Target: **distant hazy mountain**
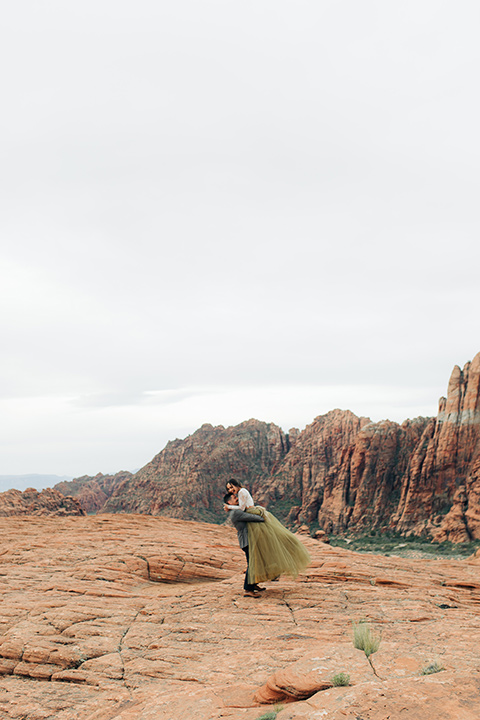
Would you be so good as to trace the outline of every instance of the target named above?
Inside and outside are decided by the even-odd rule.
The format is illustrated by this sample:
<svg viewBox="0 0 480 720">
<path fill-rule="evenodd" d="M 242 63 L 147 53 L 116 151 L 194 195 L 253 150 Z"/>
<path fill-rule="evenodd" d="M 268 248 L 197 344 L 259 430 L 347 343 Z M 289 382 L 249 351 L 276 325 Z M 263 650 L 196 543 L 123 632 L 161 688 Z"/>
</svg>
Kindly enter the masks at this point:
<svg viewBox="0 0 480 720">
<path fill-rule="evenodd" d="M 23 491 L 30 487 L 41 490 L 47 487 L 51 487 L 60 482 L 69 481 L 73 478 L 70 476 L 46 475 L 40 474 L 28 474 L 24 475 L 0 475 L 0 493 L 10 489 L 17 489 Z"/>
</svg>

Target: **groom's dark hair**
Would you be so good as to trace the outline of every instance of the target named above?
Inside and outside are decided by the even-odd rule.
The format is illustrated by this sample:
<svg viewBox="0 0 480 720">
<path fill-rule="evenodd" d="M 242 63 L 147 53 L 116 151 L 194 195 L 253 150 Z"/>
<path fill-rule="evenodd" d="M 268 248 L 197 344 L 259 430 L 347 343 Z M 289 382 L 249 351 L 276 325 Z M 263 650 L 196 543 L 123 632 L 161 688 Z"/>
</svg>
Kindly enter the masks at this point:
<svg viewBox="0 0 480 720">
<path fill-rule="evenodd" d="M 232 496 L 231 493 L 226 493 L 224 496 L 224 502 L 225 504 L 229 504 L 229 500 L 230 501 Z"/>
</svg>

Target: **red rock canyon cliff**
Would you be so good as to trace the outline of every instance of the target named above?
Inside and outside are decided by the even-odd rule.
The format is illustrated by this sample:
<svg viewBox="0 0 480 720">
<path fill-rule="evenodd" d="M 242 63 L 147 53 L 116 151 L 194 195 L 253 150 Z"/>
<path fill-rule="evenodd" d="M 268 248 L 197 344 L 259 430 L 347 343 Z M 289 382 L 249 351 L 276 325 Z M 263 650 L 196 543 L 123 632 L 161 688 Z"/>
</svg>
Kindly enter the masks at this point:
<svg viewBox="0 0 480 720">
<path fill-rule="evenodd" d="M 331 533 L 358 532 L 379 529 L 430 536 L 439 540 L 463 541 L 480 538 L 480 353 L 461 370 L 457 365 L 451 375 L 446 398 L 440 398 L 438 417 L 407 420 L 401 424 L 387 420 L 373 423 L 367 418 L 359 418 L 349 411 L 335 410 L 317 418 L 300 433 L 295 429 L 286 434 L 275 424 L 251 420 L 229 428 L 205 425 L 186 439 L 169 442 L 163 451 L 136 474 L 123 473 L 113 476 L 86 477 L 56 487 L 63 492 L 77 496 L 87 512 L 136 512 L 215 522 L 223 522 L 222 499 L 225 480 L 233 476 L 250 487 L 257 502 L 263 503 L 291 524 L 307 523 Z"/>
</svg>

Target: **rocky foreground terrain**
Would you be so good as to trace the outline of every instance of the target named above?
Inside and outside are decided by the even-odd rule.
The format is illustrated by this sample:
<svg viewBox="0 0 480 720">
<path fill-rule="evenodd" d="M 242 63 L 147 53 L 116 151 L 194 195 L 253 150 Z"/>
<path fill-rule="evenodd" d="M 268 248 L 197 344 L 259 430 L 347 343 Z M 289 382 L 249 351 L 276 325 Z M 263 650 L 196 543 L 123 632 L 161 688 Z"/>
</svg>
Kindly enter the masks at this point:
<svg viewBox="0 0 480 720">
<path fill-rule="evenodd" d="M 234 477 L 248 486 L 257 502 L 265 504 L 292 527 L 305 523 L 333 534 L 363 533 L 379 529 L 457 542 L 480 539 L 480 353 L 461 370 L 456 365 L 449 380 L 447 396 L 440 399 L 438 417 L 409 419 L 400 424 L 386 420 L 377 423 L 357 416 L 347 410 L 334 410 L 317 418 L 301 432 L 295 429 L 285 433 L 276 424 L 250 420 L 233 427 L 205 425 L 186 439 L 172 441 L 149 463 L 135 474 L 124 472 L 108 476 L 84 477 L 57 485 L 55 489 L 77 498 L 85 512 L 139 513 L 218 522 L 225 479 Z"/>
<path fill-rule="evenodd" d="M 478 720 L 480 714 L 480 577 L 480 560 L 422 560 L 357 554 L 303 537 L 312 557 L 312 564 L 299 579 L 267 583 L 260 600 L 242 596 L 243 559 L 233 528 L 145 515 L 102 514 L 90 516 L 52 517 L 13 516 L 0 518 L 2 545 L 0 551 L 0 718 L 42 720 L 256 720 L 275 708 L 279 720 Z M 352 621 L 366 620 L 382 637 L 379 649 L 372 657 L 376 677 L 363 652 L 352 645 Z M 347 687 L 332 687 L 332 677 L 343 671 L 351 676 Z M 422 668 L 435 662 L 444 670 L 423 676 Z"/>
</svg>

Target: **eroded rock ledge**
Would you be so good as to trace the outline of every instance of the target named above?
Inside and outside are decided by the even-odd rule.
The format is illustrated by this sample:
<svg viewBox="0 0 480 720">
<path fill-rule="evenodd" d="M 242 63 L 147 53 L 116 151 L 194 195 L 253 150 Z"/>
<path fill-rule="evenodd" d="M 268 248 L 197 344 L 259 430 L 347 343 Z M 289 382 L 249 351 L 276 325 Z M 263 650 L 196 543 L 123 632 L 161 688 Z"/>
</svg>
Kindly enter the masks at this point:
<svg viewBox="0 0 480 720">
<path fill-rule="evenodd" d="M 55 489 L 48 488 L 39 492 L 33 488 L 28 488 L 24 492 L 14 489 L 9 490 L 0 494 L 0 516 L 15 516 L 19 515 L 40 516 L 82 516 L 87 514 L 78 499 L 70 496 L 64 496 L 62 493 Z"/>
</svg>

